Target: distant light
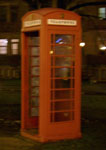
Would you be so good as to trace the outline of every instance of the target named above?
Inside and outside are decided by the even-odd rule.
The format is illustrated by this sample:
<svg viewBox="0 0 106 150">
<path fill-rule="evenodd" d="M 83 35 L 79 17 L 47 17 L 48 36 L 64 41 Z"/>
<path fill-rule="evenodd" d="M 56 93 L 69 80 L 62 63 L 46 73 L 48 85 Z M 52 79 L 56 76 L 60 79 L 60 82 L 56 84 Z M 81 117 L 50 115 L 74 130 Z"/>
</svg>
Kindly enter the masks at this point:
<svg viewBox="0 0 106 150">
<path fill-rule="evenodd" d="M 104 50 L 106 50 L 106 46 L 102 46 L 101 48 L 100 46 L 100 50 L 106 51 Z"/>
<path fill-rule="evenodd" d="M 79 45 L 82 47 L 86 46 L 85 45 L 85 42 L 81 42 Z"/>
</svg>

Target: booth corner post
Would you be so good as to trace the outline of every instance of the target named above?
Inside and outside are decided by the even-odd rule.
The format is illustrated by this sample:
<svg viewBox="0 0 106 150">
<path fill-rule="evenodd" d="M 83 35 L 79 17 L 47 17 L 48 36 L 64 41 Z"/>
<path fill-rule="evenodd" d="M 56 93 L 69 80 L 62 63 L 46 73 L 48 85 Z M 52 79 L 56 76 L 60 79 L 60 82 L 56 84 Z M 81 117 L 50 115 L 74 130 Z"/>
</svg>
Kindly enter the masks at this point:
<svg viewBox="0 0 106 150">
<path fill-rule="evenodd" d="M 81 137 L 81 50 L 79 44 L 81 41 L 81 21 L 80 16 L 73 12 L 61 9 L 55 8 L 45 8 L 30 12 L 28 12 L 22 19 L 22 81 L 22 97 L 21 135 L 41 142 L 53 141 L 65 139 L 73 139 Z"/>
</svg>

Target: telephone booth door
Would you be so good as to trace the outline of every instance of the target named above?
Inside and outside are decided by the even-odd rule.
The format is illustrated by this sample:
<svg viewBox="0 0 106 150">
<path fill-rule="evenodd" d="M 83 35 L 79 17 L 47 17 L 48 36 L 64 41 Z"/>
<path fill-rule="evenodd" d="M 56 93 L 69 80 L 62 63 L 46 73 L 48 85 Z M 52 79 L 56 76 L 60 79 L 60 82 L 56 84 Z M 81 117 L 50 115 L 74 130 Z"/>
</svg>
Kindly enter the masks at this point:
<svg viewBox="0 0 106 150">
<path fill-rule="evenodd" d="M 74 109 L 75 101 L 75 33 L 69 32 L 69 31 L 64 32 L 60 31 L 61 32 L 51 32 L 49 36 L 50 36 L 50 47 L 51 65 L 51 88 L 51 99 L 50 97 L 51 105 L 51 122 L 55 122 L 56 123 L 60 122 L 63 123 L 69 121 L 73 122 L 75 118 L 75 107 Z"/>
<path fill-rule="evenodd" d="M 22 108 L 24 105 L 22 116 L 23 114 L 23 120 L 22 129 L 23 127 L 26 131 L 26 133 L 32 134 L 38 134 L 39 130 L 39 95 L 40 81 L 39 83 L 40 77 L 40 32 L 38 31 L 35 31 L 31 32 L 24 32 L 23 35 L 23 41 L 25 45 L 25 61 L 23 60 L 24 73 L 23 72 L 24 79 L 23 83 L 24 87 L 22 88 L 26 91 L 25 92 L 27 91 L 24 96 L 23 104 Z"/>
<path fill-rule="evenodd" d="M 81 137 L 80 128 L 80 76 L 81 60 L 79 48 L 77 43 L 79 39 L 79 36 L 76 31 L 68 30 L 62 31 L 61 29 L 59 30 L 49 30 L 48 36 L 49 44 L 48 48 L 49 54 L 49 59 L 48 68 L 50 72 L 48 76 L 50 88 L 48 88 L 48 95 L 50 96 L 48 99 L 50 114 L 49 113 L 50 120 L 49 118 L 48 133 L 48 139 L 56 140 L 61 139 L 73 138 L 77 137 Z"/>
</svg>

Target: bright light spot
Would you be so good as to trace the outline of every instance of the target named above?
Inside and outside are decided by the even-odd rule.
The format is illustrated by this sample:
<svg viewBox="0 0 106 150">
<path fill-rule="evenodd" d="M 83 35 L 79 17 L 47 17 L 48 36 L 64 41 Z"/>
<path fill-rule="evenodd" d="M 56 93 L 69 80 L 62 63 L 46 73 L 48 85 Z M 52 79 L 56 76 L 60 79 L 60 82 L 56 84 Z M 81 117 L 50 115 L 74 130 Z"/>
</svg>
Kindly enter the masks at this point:
<svg viewBox="0 0 106 150">
<path fill-rule="evenodd" d="M 61 40 L 62 42 L 62 38 L 60 38 L 56 40 L 57 45 Z"/>
<path fill-rule="evenodd" d="M 6 39 L 0 39 L 0 46 L 7 46 L 8 40 Z"/>
<path fill-rule="evenodd" d="M 51 49 L 50 54 L 53 54 L 53 51 Z"/>
<path fill-rule="evenodd" d="M 100 46 L 100 50 L 106 51 L 104 50 L 106 50 L 106 46 L 102 46 L 101 48 Z"/>
<path fill-rule="evenodd" d="M 85 45 L 85 42 L 81 42 L 79 45 L 82 47 L 86 46 Z"/>
</svg>

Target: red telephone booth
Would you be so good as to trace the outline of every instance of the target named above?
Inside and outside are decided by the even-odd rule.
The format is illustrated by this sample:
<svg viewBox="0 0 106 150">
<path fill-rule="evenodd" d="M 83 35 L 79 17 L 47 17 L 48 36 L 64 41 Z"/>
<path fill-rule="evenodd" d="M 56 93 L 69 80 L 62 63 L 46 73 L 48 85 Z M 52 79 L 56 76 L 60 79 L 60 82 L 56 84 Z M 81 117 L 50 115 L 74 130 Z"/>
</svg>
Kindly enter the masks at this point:
<svg viewBox="0 0 106 150">
<path fill-rule="evenodd" d="M 45 8 L 35 11 L 29 12 L 23 17 L 22 22 L 22 115 L 21 134 L 26 137 L 37 140 L 43 142 L 59 140 L 64 139 L 72 139 L 81 137 L 80 126 L 80 117 L 81 81 L 81 50 L 79 44 L 81 41 L 81 29 L 80 16 L 73 12 L 67 11 L 62 9 L 52 8 Z"/>
</svg>

